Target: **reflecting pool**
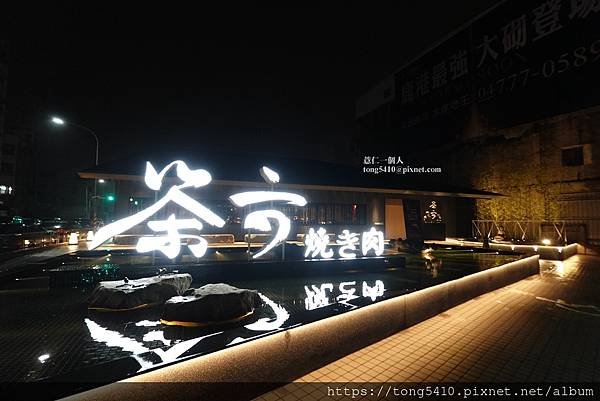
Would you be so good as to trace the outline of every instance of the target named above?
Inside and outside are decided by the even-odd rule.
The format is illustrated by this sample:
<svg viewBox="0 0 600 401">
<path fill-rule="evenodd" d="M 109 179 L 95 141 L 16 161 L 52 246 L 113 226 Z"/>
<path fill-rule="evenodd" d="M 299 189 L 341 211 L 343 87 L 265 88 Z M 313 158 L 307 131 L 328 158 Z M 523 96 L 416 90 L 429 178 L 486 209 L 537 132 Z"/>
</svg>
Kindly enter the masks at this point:
<svg viewBox="0 0 600 401">
<path fill-rule="evenodd" d="M 190 328 L 162 325 L 160 321 L 161 307 L 118 313 L 95 312 L 87 309 L 87 298 L 94 286 L 81 286 L 77 288 L 50 288 L 48 284 L 48 267 L 59 265 L 78 257 L 71 256 L 54 260 L 46 267 L 3 283 L 0 289 L 0 316 L 3 326 L 0 336 L 0 381 L 55 381 L 82 382 L 81 387 L 73 384 L 72 393 L 91 386 L 118 380 L 157 366 L 208 353 L 279 331 L 321 319 L 503 264 L 518 259 L 519 255 L 490 252 L 482 253 L 471 250 L 456 250 L 438 249 L 425 251 L 420 254 L 405 254 L 405 265 L 391 265 L 381 271 L 371 272 L 349 269 L 340 274 L 266 278 L 256 279 L 229 277 L 224 273 L 221 281 L 237 287 L 257 290 L 264 304 L 245 320 L 224 325 Z M 196 279 L 191 286 L 198 287 L 208 283 Z"/>
</svg>

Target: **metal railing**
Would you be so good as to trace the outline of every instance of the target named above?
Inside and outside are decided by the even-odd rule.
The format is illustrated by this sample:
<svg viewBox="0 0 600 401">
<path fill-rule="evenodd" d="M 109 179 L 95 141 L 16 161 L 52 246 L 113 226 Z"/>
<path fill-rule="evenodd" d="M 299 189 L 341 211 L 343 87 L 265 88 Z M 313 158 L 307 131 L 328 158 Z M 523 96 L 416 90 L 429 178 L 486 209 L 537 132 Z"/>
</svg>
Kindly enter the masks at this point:
<svg viewBox="0 0 600 401">
<path fill-rule="evenodd" d="M 473 237 L 479 239 L 501 237 L 506 240 L 519 241 L 539 241 L 547 239 L 556 244 L 568 242 L 567 229 L 569 222 L 568 220 L 472 220 L 472 233 Z"/>
</svg>

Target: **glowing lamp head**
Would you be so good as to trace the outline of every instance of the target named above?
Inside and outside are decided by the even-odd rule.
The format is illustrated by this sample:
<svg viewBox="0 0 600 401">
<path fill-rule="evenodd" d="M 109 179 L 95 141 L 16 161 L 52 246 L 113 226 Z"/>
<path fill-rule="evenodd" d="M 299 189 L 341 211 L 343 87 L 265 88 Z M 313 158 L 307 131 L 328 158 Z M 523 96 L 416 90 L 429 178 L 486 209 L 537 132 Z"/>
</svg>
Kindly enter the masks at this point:
<svg viewBox="0 0 600 401">
<path fill-rule="evenodd" d="M 543 239 L 542 242 L 542 244 L 546 245 L 550 245 L 551 243 L 552 242 L 548 239 Z"/>
<path fill-rule="evenodd" d="M 65 121 L 61 118 L 55 116 L 51 118 L 51 122 L 56 125 L 65 125 Z"/>
<path fill-rule="evenodd" d="M 98 179 L 98 183 L 102 183 L 100 184 L 105 183 L 105 180 L 103 179 Z"/>
<path fill-rule="evenodd" d="M 113 195 L 108 195 L 106 198 L 107 200 L 111 202 L 115 200 L 115 196 Z"/>
</svg>

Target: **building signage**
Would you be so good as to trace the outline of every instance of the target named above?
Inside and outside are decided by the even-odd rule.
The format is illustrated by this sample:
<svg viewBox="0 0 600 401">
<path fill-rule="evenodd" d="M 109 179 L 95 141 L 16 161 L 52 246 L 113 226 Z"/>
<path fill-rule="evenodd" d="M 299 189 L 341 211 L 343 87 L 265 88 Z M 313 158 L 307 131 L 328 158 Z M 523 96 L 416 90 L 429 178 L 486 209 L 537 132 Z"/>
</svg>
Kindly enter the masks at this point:
<svg viewBox="0 0 600 401">
<path fill-rule="evenodd" d="M 206 207 L 185 193 L 186 188 L 197 188 L 208 185 L 212 179 L 210 173 L 204 169 L 190 170 L 185 162 L 178 160 L 170 163 L 158 173 L 150 162 L 146 162 L 145 183 L 148 188 L 158 192 L 162 187 L 165 176 L 173 167 L 181 183 L 171 186 L 163 197 L 152 205 L 135 214 L 102 227 L 93 237 L 88 249 L 95 249 L 106 241 L 146 221 L 149 227 L 156 235 L 141 237 L 136 245 L 136 250 L 141 253 L 153 251 L 160 251 L 171 260 L 180 254 L 183 238 L 192 242 L 186 245 L 195 257 L 203 257 L 209 244 L 202 236 L 179 233 L 183 229 L 203 230 L 203 223 L 220 228 L 225 225 L 225 221 Z M 287 239 L 291 228 L 290 219 L 277 209 L 255 210 L 246 215 L 242 228 L 268 232 L 274 231 L 270 221 L 275 220 L 277 228 L 271 239 L 253 258 L 257 258 L 267 253 Z M 233 194 L 228 199 L 237 207 L 283 201 L 286 205 L 305 206 L 307 202 L 303 196 L 291 192 L 269 191 L 250 191 Z M 330 258 L 334 256 L 333 250 L 327 248 L 330 238 L 323 227 L 316 229 L 310 228 L 305 238 L 305 257 L 316 258 Z M 362 233 L 360 250 L 363 256 L 383 254 L 383 233 L 372 228 L 368 231 Z M 336 243 L 340 245 L 338 253 L 341 258 L 355 258 L 358 251 L 359 234 L 345 230 L 337 238 Z M 195 217 L 184 219 L 177 219 L 174 213 L 163 220 L 149 220 L 171 201 L 190 212 Z M 272 186 L 280 181 L 279 174 L 267 167 L 261 167 L 260 173 L 264 180 Z"/>
</svg>

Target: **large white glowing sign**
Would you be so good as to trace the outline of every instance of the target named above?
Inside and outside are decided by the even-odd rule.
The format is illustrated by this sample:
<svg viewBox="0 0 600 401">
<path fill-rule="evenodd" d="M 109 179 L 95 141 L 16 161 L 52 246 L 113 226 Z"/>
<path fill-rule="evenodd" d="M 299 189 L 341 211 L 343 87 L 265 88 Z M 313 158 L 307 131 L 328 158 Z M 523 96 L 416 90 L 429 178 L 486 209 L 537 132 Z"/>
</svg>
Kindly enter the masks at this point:
<svg viewBox="0 0 600 401">
<path fill-rule="evenodd" d="M 183 239 L 192 241 L 186 245 L 194 256 L 199 257 L 204 255 L 208 246 L 207 240 L 198 235 L 182 234 L 178 230 L 189 229 L 200 231 L 204 228 L 201 220 L 210 225 L 221 228 L 225 225 L 225 221 L 206 207 L 182 191 L 187 188 L 197 188 L 208 185 L 213 177 L 204 169 L 190 170 L 185 162 L 177 160 L 170 163 L 158 173 L 150 162 L 146 162 L 145 182 L 148 188 L 158 192 L 163 185 L 165 176 L 174 166 L 181 183 L 172 186 L 162 198 L 149 207 L 135 214 L 102 227 L 93 237 L 88 249 L 95 249 L 106 241 L 146 221 L 149 228 L 155 233 L 165 233 L 149 237 L 141 237 L 137 243 L 136 250 L 141 253 L 159 251 L 172 260 L 180 254 Z M 273 231 L 271 220 L 277 221 L 277 229 L 270 242 L 252 257 L 258 258 L 286 240 L 291 230 L 291 222 L 282 212 L 273 209 L 251 211 L 243 221 L 243 229 L 253 229 L 263 232 Z M 229 197 L 231 202 L 239 207 L 277 201 L 296 206 L 305 206 L 307 202 L 303 196 L 291 192 L 269 191 L 251 191 L 234 194 Z M 316 231 L 311 227 L 305 238 L 305 257 L 331 258 L 334 254 L 333 250 L 327 248 L 329 241 L 329 235 L 322 226 Z M 380 256 L 383 252 L 383 233 L 371 227 L 370 231 L 362 233 L 361 251 L 364 257 L 370 252 Z M 341 258 L 355 258 L 360 235 L 344 230 L 335 242 L 340 245 L 338 253 Z M 178 219 L 171 213 L 166 220 L 148 220 L 170 202 L 173 202 L 191 213 L 195 218 Z M 272 186 L 280 181 L 278 173 L 265 166 L 260 169 L 260 173 L 266 182 Z"/>
<path fill-rule="evenodd" d="M 200 236 L 179 233 L 179 229 L 194 229 L 199 231 L 204 227 L 199 219 L 219 228 L 224 226 L 225 221 L 201 204 L 184 193 L 183 189 L 192 187 L 196 188 L 207 185 L 212 179 L 211 175 L 204 169 L 190 170 L 183 161 L 175 161 L 169 164 L 158 173 L 149 161 L 146 165 L 145 182 L 150 189 L 157 191 L 162 187 L 164 176 L 175 165 L 177 176 L 183 183 L 171 187 L 165 196 L 149 207 L 129 217 L 119 220 L 101 228 L 94 236 L 88 249 L 95 249 L 109 239 L 147 220 L 171 201 L 186 209 L 198 218 L 188 219 L 176 219 L 173 213 L 165 220 L 148 221 L 147 225 L 153 232 L 163 232 L 167 235 L 140 238 L 135 249 L 142 253 L 156 250 L 160 251 L 170 258 L 174 258 L 181 252 L 181 239 L 190 239 L 196 242 L 187 246 L 195 257 L 204 256 L 208 245 L 206 240 Z M 244 220 L 244 228 L 268 232 L 272 229 L 269 219 L 278 221 L 278 228 L 272 240 L 252 258 L 260 257 L 286 239 L 290 231 L 290 220 L 282 213 L 276 210 L 270 209 L 250 212 Z M 306 202 L 305 198 L 293 193 L 270 191 L 251 191 L 231 195 L 230 200 L 237 206 L 242 207 L 263 202 L 284 201 L 291 205 L 304 206 Z M 272 185 L 279 182 L 279 174 L 264 166 L 260 172 L 267 182 Z"/>
</svg>

